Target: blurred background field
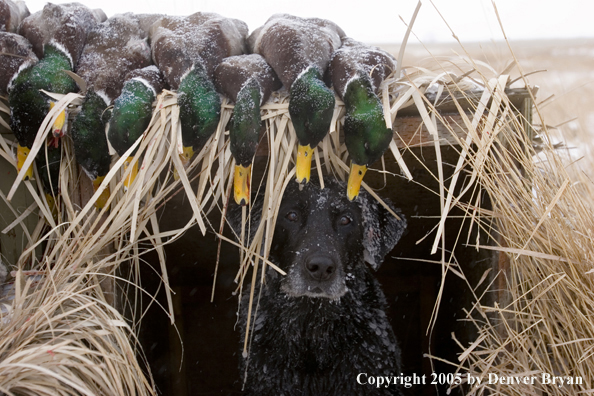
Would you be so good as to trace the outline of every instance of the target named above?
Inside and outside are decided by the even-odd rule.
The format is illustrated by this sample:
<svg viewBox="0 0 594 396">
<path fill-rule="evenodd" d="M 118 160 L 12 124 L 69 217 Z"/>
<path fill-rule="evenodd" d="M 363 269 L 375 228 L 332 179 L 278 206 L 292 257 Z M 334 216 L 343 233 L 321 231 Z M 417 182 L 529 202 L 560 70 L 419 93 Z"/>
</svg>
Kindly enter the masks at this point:
<svg viewBox="0 0 594 396">
<path fill-rule="evenodd" d="M 511 41 L 508 45 L 505 41 L 476 43 L 462 43 L 462 47 L 456 43 L 440 43 L 422 44 L 410 42 L 407 46 L 402 67 L 423 65 L 435 68 L 435 59 L 442 61 L 449 57 L 468 56 L 476 61 L 483 61 L 499 73 L 503 71 L 513 59 L 512 50 L 519 63 L 530 85 L 539 87 L 536 99 L 545 124 L 554 139 L 553 144 L 564 142 L 563 148 L 568 156 L 568 163 L 575 161 L 590 177 L 594 172 L 594 161 L 591 157 L 594 149 L 594 38 L 577 38 L 573 39 L 551 39 L 520 41 Z M 375 44 L 397 55 L 399 50 L 399 45 Z M 512 79 L 519 76 L 518 68 L 511 70 Z M 538 112 L 534 112 L 535 122 L 543 124 L 538 121 Z"/>
</svg>

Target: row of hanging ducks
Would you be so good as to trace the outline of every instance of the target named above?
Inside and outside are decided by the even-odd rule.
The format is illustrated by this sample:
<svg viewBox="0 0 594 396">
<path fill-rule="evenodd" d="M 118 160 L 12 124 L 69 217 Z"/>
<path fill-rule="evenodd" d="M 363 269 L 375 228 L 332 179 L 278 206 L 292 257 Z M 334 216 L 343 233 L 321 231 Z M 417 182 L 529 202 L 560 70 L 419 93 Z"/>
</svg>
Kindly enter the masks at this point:
<svg viewBox="0 0 594 396">
<path fill-rule="evenodd" d="M 53 100 L 40 90 L 63 94 L 77 91 L 77 85 L 66 71 L 74 72 L 86 82 L 85 100 L 68 133 L 73 139 L 76 158 L 97 189 L 109 170 L 111 161 L 107 140 L 121 157 L 148 127 L 152 113 L 152 105 L 159 93 L 166 88 L 177 92 L 184 150 L 182 160 L 186 163 L 202 148 L 219 123 L 222 94 L 234 102 L 234 113 L 229 126 L 230 148 L 235 160 L 234 193 L 236 203 L 245 205 L 250 201 L 249 180 L 261 125 L 260 106 L 267 101 L 272 92 L 285 87 L 289 93 L 289 113 L 298 139 L 298 153 L 296 167 L 297 183 L 309 182 L 312 152 L 329 131 L 335 105 L 335 93 L 344 101 L 346 112 L 344 127 L 345 142 L 351 161 L 347 195 L 350 200 L 355 199 L 368 166 L 380 158 L 391 142 L 394 133 L 385 124 L 382 105 L 377 95 L 380 84 L 395 68 L 396 60 L 385 51 L 353 40 L 336 24 L 327 20 L 278 14 L 250 34 L 244 22 L 211 13 L 199 12 L 186 17 L 140 14 L 117 15 L 107 19 L 103 11 L 90 9 L 78 3 L 56 5 L 48 3 L 42 11 L 29 15 L 22 3 L 0 0 L 8 11 L 0 17 L 0 69 L 6 77 L 0 80 L 0 95 L 8 95 L 11 127 L 18 141 L 18 166 L 20 170 L 33 143 L 40 125 L 54 104 Z M 59 114 L 47 152 L 59 159 L 59 143 L 68 125 L 66 114 Z M 109 195 L 108 191 L 96 203 L 102 208 Z M 135 170 L 125 183 L 132 183 Z M 47 189 L 57 191 L 57 183 Z M 45 157 L 37 163 L 46 164 Z"/>
</svg>

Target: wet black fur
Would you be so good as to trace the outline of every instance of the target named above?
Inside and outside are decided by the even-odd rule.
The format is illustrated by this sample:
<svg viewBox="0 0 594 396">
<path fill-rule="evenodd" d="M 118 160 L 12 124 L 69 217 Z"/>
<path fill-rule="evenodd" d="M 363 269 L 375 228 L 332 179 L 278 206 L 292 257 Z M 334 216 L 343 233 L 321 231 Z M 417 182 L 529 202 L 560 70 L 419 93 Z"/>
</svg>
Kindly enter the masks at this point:
<svg viewBox="0 0 594 396">
<path fill-rule="evenodd" d="M 245 394 L 262 396 L 301 395 L 387 395 L 400 394 L 398 389 L 380 389 L 367 385 L 359 385 L 356 380 L 358 374 L 394 376 L 401 373 L 399 347 L 385 313 L 386 299 L 365 258 L 375 270 L 400 238 L 406 226 L 403 215 L 399 221 L 363 190 L 355 202 L 347 201 L 345 184 L 325 179 L 326 187 L 323 191 L 312 181 L 300 191 L 296 183 L 291 182 L 285 193 L 277 221 L 270 259 L 288 274 L 283 277 L 269 267 L 264 286 L 257 288 L 254 303 L 255 317 L 249 357 L 241 358 L 241 372 L 245 379 Z M 315 282 L 302 267 L 304 262 L 316 256 L 332 257 L 337 277 L 345 288 L 336 287 L 322 290 L 324 282 Z M 243 297 L 240 319 L 242 326 L 242 347 L 248 308 L 249 288 Z M 241 210 L 235 206 L 229 214 L 234 230 L 239 228 Z M 291 296 L 309 288 L 325 296 Z M 259 208 L 255 202 L 255 213 L 261 212 L 261 199 Z M 317 283 L 322 284 L 321 288 L 315 289 Z M 299 286 L 292 288 L 291 282 Z"/>
</svg>

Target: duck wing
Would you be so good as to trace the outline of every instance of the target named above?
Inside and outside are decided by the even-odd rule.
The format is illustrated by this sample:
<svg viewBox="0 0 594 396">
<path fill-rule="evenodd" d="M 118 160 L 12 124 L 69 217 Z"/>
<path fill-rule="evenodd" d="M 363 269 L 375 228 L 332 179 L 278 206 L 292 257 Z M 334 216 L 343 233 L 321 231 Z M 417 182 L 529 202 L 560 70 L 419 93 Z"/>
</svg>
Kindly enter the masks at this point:
<svg viewBox="0 0 594 396">
<path fill-rule="evenodd" d="M 370 77 L 373 90 L 377 94 L 380 85 L 386 77 L 396 69 L 396 59 L 389 53 L 379 48 L 367 45 L 346 37 L 343 41 L 343 46 L 334 53 L 331 60 L 328 73 L 336 92 L 342 100 L 348 83 L 358 72 L 364 74 Z"/>
<path fill-rule="evenodd" d="M 30 15 L 30 13 L 25 3 L 21 1 L 14 2 L 10 0 L 0 0 L 0 31 L 16 33 L 17 29 L 19 25 L 24 19 Z"/>
<path fill-rule="evenodd" d="M 266 102 L 272 92 L 281 88 L 282 84 L 274 71 L 261 55 L 254 54 L 244 55 L 232 56 L 224 59 L 218 66 L 215 71 L 214 79 L 217 90 L 236 102 L 238 93 L 250 79 L 255 79 L 259 85 L 261 90 L 261 101 L 260 105 Z"/>
<path fill-rule="evenodd" d="M 132 14 L 124 14 L 115 16 L 96 26 L 88 35 L 84 49 L 78 65 L 77 72 L 87 83 L 89 87 L 93 87 L 96 92 L 105 94 L 108 105 L 119 96 L 126 76 L 130 71 L 152 65 L 150 48 L 147 42 L 147 35 L 141 27 L 139 20 Z"/>
<path fill-rule="evenodd" d="M 163 17 L 151 27 L 150 37 L 154 62 L 161 70 L 172 89 L 177 89 L 181 81 L 196 62 L 201 64 L 210 78 L 212 78 L 215 68 L 224 58 L 245 52 L 245 38 L 248 32 L 247 24 L 236 19 L 225 18 L 217 14 L 199 12 L 186 17 Z"/>
<path fill-rule="evenodd" d="M 32 50 L 32 46 L 26 38 L 14 33 L 4 32 L 0 32 L 0 70 L 3 70 L 0 74 L 0 95 L 7 95 L 8 87 L 10 82 L 15 74 L 21 69 L 37 63 L 38 59 Z"/>
<path fill-rule="evenodd" d="M 318 18 L 302 18 L 286 14 L 275 14 L 263 26 L 257 29 L 250 35 L 248 42 L 251 52 L 261 54 L 275 71 L 285 87 L 290 88 L 297 77 L 310 66 L 316 66 L 321 75 L 326 70 L 332 55 L 341 45 L 345 33 L 339 26 L 330 21 Z"/>
<path fill-rule="evenodd" d="M 137 19 L 141 29 L 146 37 L 150 37 L 151 27 L 166 16 L 162 14 L 134 14 L 134 17 Z"/>
<path fill-rule="evenodd" d="M 28 39 L 33 46 L 33 50 L 38 58 L 42 58 L 44 53 L 44 45 L 52 42 L 63 47 L 70 56 L 73 67 L 76 65 L 84 47 L 88 32 L 98 24 L 106 19 L 105 14 L 99 10 L 92 10 L 82 4 L 76 3 L 62 4 L 60 5 L 48 3 L 42 10 L 31 15 L 25 19 L 19 27 L 19 33 Z"/>
</svg>

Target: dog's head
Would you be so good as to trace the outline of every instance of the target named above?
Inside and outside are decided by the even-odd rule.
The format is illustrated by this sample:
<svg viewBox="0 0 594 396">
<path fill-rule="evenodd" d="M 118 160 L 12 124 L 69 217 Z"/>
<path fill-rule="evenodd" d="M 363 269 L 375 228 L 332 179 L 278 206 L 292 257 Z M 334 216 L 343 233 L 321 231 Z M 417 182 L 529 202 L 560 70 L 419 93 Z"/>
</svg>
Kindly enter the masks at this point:
<svg viewBox="0 0 594 396">
<path fill-rule="evenodd" d="M 287 272 L 287 276 L 280 279 L 280 289 L 291 297 L 305 296 L 338 299 L 347 292 L 349 283 L 359 276 L 364 268 L 364 261 L 368 262 L 374 270 L 378 269 L 386 254 L 390 252 L 402 235 L 407 223 L 399 210 L 393 209 L 401 219 L 396 218 L 366 192 L 362 191 L 357 199 L 352 202 L 348 200 L 344 183 L 332 180 L 325 179 L 326 188 L 321 190 L 314 179 L 300 189 L 298 183 L 290 183 L 283 197 L 276 224 L 271 252 L 271 259 Z"/>
</svg>

